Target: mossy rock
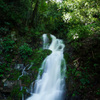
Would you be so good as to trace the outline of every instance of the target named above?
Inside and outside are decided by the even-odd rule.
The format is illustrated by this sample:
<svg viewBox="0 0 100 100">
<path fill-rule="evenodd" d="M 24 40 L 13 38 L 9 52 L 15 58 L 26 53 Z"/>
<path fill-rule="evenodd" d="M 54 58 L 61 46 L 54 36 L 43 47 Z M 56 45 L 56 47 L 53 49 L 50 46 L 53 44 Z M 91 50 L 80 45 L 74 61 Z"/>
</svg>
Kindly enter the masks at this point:
<svg viewBox="0 0 100 100">
<path fill-rule="evenodd" d="M 43 52 L 46 56 L 51 54 L 53 52 L 50 50 L 46 49 L 44 50 L 43 51 Z"/>
</svg>

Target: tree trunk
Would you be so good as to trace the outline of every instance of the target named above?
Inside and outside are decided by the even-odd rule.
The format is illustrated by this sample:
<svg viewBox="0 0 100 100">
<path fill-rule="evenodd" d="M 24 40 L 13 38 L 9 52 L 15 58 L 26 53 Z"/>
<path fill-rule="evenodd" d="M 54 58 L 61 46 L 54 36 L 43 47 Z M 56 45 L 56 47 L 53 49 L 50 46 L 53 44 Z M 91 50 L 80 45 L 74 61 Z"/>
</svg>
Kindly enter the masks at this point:
<svg viewBox="0 0 100 100">
<path fill-rule="evenodd" d="M 35 6 L 35 7 L 32 13 L 31 24 L 32 25 L 34 26 L 32 27 L 36 27 L 37 23 L 37 17 L 39 16 L 37 16 L 39 5 L 39 0 L 37 0 Z"/>
</svg>

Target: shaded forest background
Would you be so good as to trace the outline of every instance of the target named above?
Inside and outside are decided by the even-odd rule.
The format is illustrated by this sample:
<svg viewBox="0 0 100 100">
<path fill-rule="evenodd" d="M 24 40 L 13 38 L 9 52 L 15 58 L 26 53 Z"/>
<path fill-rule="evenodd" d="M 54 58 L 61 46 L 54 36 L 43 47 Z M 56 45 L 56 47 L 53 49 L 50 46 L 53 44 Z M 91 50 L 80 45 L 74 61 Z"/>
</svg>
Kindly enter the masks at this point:
<svg viewBox="0 0 100 100">
<path fill-rule="evenodd" d="M 0 100 L 4 100 L 5 96 L 7 100 L 20 100 L 23 93 L 26 94 L 26 99 L 29 95 L 26 88 L 29 88 L 30 84 L 35 80 L 43 59 L 51 52 L 47 50 L 42 50 L 42 34 L 46 33 L 49 37 L 50 33 L 54 35 L 58 38 L 63 39 L 66 46 L 64 51 L 65 59 L 67 63 L 66 82 L 65 97 L 68 98 L 64 100 L 99 100 L 100 98 L 100 70 L 100 0 L 63 0 L 62 2 L 58 2 L 51 0 L 0 0 Z M 21 75 L 22 69 L 15 69 L 18 64 L 26 67 L 26 71 L 28 74 L 23 75 L 19 80 L 17 79 Z M 33 66 L 28 70 L 28 67 L 31 65 Z M 17 80 L 19 84 L 14 84 Z M 23 86 L 22 91 L 19 87 Z M 9 82 L 10 86 L 6 83 Z M 13 82 L 12 86 L 10 82 Z"/>
</svg>

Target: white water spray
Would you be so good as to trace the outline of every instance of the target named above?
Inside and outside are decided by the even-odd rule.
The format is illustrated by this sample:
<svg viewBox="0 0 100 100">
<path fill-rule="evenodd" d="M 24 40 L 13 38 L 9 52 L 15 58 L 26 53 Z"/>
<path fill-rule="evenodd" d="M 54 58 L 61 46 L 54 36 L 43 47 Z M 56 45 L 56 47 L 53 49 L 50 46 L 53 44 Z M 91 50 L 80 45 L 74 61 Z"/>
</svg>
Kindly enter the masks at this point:
<svg viewBox="0 0 100 100">
<path fill-rule="evenodd" d="M 47 56 L 43 62 L 41 67 L 36 81 L 35 82 L 35 86 L 34 93 L 26 100 L 63 100 L 63 96 L 65 84 L 64 79 L 65 75 L 66 65 L 63 55 L 63 50 L 65 46 L 63 43 L 63 41 L 59 39 L 56 39 L 56 37 L 52 35 L 51 34 L 52 41 L 50 45 L 48 45 L 48 42 L 49 40 L 46 34 L 43 35 L 44 44 L 43 48 L 45 49 L 49 49 L 53 52 L 48 56 Z M 43 73 L 41 76 L 41 72 L 43 72 Z"/>
</svg>

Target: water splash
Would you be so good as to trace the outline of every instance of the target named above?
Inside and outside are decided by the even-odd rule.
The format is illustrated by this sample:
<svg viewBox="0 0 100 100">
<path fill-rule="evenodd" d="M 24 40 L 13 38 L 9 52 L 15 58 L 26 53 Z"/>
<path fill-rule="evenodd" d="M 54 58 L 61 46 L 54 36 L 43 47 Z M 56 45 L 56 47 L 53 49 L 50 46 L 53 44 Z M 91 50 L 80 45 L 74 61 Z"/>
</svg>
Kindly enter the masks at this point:
<svg viewBox="0 0 100 100">
<path fill-rule="evenodd" d="M 64 78 L 65 76 L 66 64 L 63 56 L 63 52 L 65 45 L 64 45 L 62 40 L 56 38 L 55 36 L 51 35 L 52 41 L 50 45 L 48 45 L 48 42 L 49 40 L 46 34 L 44 34 L 43 37 L 44 44 L 43 48 L 45 49 L 49 49 L 53 52 L 48 56 L 47 56 L 43 62 L 41 67 L 36 81 L 35 82 L 34 93 L 26 100 L 63 100 L 63 96 L 65 84 Z M 41 74 L 42 72 L 42 76 Z"/>
</svg>

